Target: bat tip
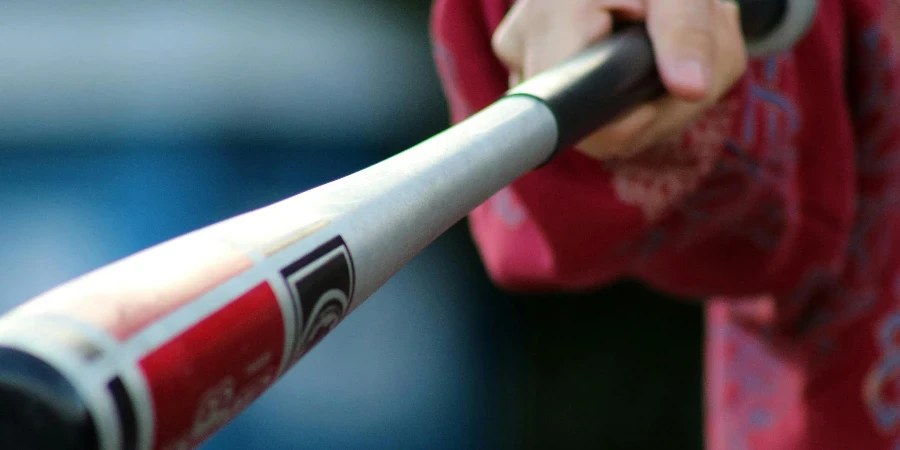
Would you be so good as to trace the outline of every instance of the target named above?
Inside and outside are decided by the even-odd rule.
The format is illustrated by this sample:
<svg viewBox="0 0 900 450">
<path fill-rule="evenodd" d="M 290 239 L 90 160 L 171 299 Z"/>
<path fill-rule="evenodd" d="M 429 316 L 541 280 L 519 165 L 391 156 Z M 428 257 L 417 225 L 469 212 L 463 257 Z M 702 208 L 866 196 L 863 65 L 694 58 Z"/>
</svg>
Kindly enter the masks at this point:
<svg viewBox="0 0 900 450">
<path fill-rule="evenodd" d="M 51 449 L 68 450 L 94 450 L 99 446 L 93 421 L 87 407 L 71 384 L 55 369 L 43 361 L 27 353 L 15 349 L 0 347 L 0 424 L 0 440 L 5 448 L 13 448 L 23 450 Z"/>
</svg>

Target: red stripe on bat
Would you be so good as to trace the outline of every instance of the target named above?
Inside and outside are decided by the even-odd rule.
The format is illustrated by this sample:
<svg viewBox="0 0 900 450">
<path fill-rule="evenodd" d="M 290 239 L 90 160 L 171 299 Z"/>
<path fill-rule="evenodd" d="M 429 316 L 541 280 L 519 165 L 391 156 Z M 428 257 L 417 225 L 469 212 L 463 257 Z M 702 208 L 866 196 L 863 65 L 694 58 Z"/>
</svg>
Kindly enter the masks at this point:
<svg viewBox="0 0 900 450">
<path fill-rule="evenodd" d="M 285 345 L 284 321 L 276 295 L 268 283 L 264 282 L 245 293 L 220 310 L 193 326 L 141 360 L 140 365 L 146 377 L 155 415 L 154 449 L 165 450 L 194 448 L 255 400 L 275 381 Z"/>
</svg>

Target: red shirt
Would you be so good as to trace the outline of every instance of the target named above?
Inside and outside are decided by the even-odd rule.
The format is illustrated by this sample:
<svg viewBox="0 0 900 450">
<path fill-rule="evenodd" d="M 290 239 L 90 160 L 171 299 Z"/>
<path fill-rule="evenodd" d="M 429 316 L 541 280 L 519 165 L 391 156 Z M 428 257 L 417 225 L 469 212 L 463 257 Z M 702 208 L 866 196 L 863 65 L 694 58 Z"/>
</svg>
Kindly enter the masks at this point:
<svg viewBox="0 0 900 450">
<path fill-rule="evenodd" d="M 713 449 L 900 449 L 900 110 L 900 2 L 896 0 L 822 0 L 811 32 L 788 53 L 751 61 L 748 72 L 717 108 L 694 125 L 682 138 L 628 160 L 598 163 L 569 148 L 550 163 L 520 178 L 470 214 L 472 231 L 490 275 L 499 284 L 513 290 L 541 291 L 589 289 L 628 275 L 675 294 L 708 298 L 707 448 Z M 507 90 L 507 72 L 491 51 L 489 38 L 513 0 L 436 0 L 432 21 L 436 60 L 456 122 L 492 103 Z"/>
</svg>

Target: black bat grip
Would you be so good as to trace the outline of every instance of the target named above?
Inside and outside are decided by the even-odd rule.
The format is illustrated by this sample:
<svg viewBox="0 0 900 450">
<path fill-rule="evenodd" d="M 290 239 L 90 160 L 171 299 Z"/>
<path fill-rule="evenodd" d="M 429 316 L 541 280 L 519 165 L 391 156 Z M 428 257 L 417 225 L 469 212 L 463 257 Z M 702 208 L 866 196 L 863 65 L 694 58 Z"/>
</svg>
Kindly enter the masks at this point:
<svg viewBox="0 0 900 450">
<path fill-rule="evenodd" d="M 656 68 L 654 50 L 644 25 L 633 24 L 621 28 L 610 37 L 594 45 L 579 55 L 554 68 L 537 75 L 510 91 L 507 95 L 524 95 L 538 99 L 547 105 L 556 118 L 558 129 L 558 148 L 566 148 L 577 143 L 599 127 L 639 104 L 656 99 L 666 92 Z M 740 0 L 742 31 L 747 42 L 762 38 L 779 24 L 786 11 L 787 0 Z"/>
</svg>

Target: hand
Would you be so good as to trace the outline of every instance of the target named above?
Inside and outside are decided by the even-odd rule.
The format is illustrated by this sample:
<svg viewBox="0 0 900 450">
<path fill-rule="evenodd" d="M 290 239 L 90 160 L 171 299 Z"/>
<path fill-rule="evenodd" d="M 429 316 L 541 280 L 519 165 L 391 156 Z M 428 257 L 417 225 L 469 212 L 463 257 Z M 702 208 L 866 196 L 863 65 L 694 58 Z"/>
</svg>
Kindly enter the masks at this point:
<svg viewBox="0 0 900 450">
<path fill-rule="evenodd" d="M 609 36 L 614 19 L 644 20 L 655 51 L 657 67 L 669 94 L 658 100 L 640 106 L 600 129 L 577 145 L 578 150 L 594 158 L 605 159 L 630 156 L 653 145 L 678 137 L 691 123 L 720 100 L 747 69 L 747 55 L 741 31 L 737 5 L 727 0 L 518 0 L 493 34 L 493 50 L 510 71 L 510 86 L 514 85 L 577 54 L 592 43 Z"/>
</svg>

